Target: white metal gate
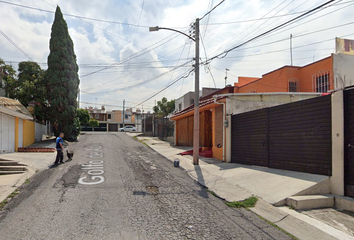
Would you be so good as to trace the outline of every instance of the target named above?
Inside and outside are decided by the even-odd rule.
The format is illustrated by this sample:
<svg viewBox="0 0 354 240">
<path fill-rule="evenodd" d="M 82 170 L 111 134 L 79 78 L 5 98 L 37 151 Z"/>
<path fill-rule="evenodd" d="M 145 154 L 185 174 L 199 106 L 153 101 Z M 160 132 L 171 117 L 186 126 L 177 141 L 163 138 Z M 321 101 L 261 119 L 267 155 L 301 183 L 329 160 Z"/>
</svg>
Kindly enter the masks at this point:
<svg viewBox="0 0 354 240">
<path fill-rule="evenodd" d="M 18 132 L 18 147 L 23 147 L 23 120 L 21 119 L 19 119 Z"/>
<path fill-rule="evenodd" d="M 14 152 L 15 148 L 15 117 L 0 113 L 0 152 Z"/>
</svg>

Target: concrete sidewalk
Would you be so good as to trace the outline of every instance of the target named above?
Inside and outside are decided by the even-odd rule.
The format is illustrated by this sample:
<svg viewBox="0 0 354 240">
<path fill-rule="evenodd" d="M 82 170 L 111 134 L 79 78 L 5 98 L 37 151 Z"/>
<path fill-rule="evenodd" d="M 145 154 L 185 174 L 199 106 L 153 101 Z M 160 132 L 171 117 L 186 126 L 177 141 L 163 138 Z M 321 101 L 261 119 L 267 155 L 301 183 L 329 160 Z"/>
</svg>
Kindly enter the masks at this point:
<svg viewBox="0 0 354 240">
<path fill-rule="evenodd" d="M 53 163 L 55 159 L 56 153 L 37 153 L 15 152 L 13 153 L 6 153 L 0 154 L 0 159 L 9 160 L 20 163 L 26 165 L 27 170 L 25 173 L 19 174 L 4 175 L 0 175 L 0 203 L 6 199 L 13 192 L 25 182 L 29 178 L 33 176 L 37 171 L 41 171 L 48 168 Z"/>
<path fill-rule="evenodd" d="M 0 159 L 9 160 L 26 165 L 27 171 L 21 174 L 0 175 L 0 203 L 9 197 L 8 196 L 24 183 L 27 179 L 33 176 L 37 171 L 41 171 L 46 169 L 55 162 L 56 152 L 14 152 L 12 153 L 4 153 L 0 154 Z M 55 148 L 55 139 L 46 140 L 32 144 L 27 148 Z"/>
<path fill-rule="evenodd" d="M 307 214 L 296 211 L 283 206 L 287 197 L 297 194 L 325 191 L 326 182 L 329 178 L 326 176 L 274 169 L 230 163 L 224 163 L 218 160 L 214 159 L 199 157 L 199 165 L 195 166 L 192 162 L 192 156 L 181 156 L 180 153 L 191 149 L 191 147 L 180 147 L 172 146 L 167 142 L 162 141 L 154 137 L 139 136 L 139 133 L 125 133 L 131 136 L 135 136 L 157 152 L 173 162 L 177 157 L 180 161 L 180 166 L 187 171 L 190 177 L 217 194 L 221 198 L 229 202 L 236 201 L 241 201 L 252 196 L 257 196 L 259 199 L 255 207 L 249 210 L 273 223 L 300 239 L 354 239 L 354 235 L 352 230 L 354 230 L 354 218 L 350 216 L 349 217 L 337 216 L 340 212 L 334 212 L 332 216 L 338 224 L 330 225 L 320 217 L 314 219 L 311 214 Z M 347 224 L 348 221 L 353 224 Z M 352 226 L 353 229 L 348 229 Z"/>
</svg>

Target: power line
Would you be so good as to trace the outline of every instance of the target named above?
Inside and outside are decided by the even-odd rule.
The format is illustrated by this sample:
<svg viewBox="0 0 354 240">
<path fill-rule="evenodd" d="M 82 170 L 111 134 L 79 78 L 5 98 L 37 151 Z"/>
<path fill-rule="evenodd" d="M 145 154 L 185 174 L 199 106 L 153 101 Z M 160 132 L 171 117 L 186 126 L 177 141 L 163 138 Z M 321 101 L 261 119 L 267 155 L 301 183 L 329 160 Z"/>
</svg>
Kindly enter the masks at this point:
<svg viewBox="0 0 354 240">
<path fill-rule="evenodd" d="M 184 46 L 184 45 L 180 47 L 179 47 L 174 50 L 173 50 L 162 56 L 159 58 L 163 58 L 175 51 L 179 49 Z M 124 75 L 119 78 L 117 78 L 111 81 L 104 83 L 106 84 L 111 83 L 123 77 L 126 77 L 124 76 L 130 73 L 128 73 Z M 191 61 L 191 59 L 189 59 L 189 54 L 188 57 L 185 59 L 182 60 L 186 60 Z M 154 61 L 150 63 L 158 62 L 160 61 Z M 177 59 L 176 61 L 178 61 Z M 182 65 L 181 67 L 183 67 Z"/>
<path fill-rule="evenodd" d="M 323 17 L 328 16 L 328 15 L 336 12 L 343 9 L 348 7 L 354 5 L 354 3 L 348 5 L 332 11 L 328 13 L 318 16 L 317 16 L 315 20 L 317 20 Z M 285 29 L 281 31 L 271 34 L 267 35 L 267 37 L 270 37 L 283 32 L 288 31 L 287 27 L 284 27 Z M 296 25 L 291 28 L 293 28 L 303 25 L 310 22 L 314 21 L 314 19 L 309 19 L 309 20 Z M 336 5 L 340 5 L 338 4 L 333 4 L 331 5 L 324 8 L 326 8 L 331 7 Z M 348 2 L 345 3 L 347 3 L 354 2 L 352 1 Z M 288 27 L 290 27 L 289 25 Z"/>
<path fill-rule="evenodd" d="M 222 57 L 224 57 L 230 52 L 246 44 L 255 40 L 272 32 L 293 22 L 315 11 L 320 9 L 325 6 L 336 0 L 330 0 L 302 14 L 277 26 L 256 36 L 238 45 L 215 56 L 205 61 L 205 63 L 209 63 L 211 61 L 216 58 L 218 58 L 223 55 L 225 55 Z"/>
<path fill-rule="evenodd" d="M 174 81 L 157 92 L 145 100 L 138 104 L 133 107 L 135 107 L 141 105 L 147 101 L 154 97 L 163 91 L 176 83 L 182 79 L 187 78 L 193 71 L 194 73 L 194 68 L 190 70 L 187 74 L 188 75 L 182 76 L 178 78 Z"/>
<path fill-rule="evenodd" d="M 107 106 L 110 107 L 114 107 L 123 108 L 123 106 L 119 105 L 112 105 L 99 103 L 95 103 L 83 101 L 80 101 L 80 103 L 90 104 L 94 105 L 96 104 L 107 107 Z M 132 109 L 136 107 L 126 106 L 124 107 L 128 108 L 132 108 Z M 147 107 L 147 109 L 152 109 L 151 107 Z M 144 106 L 145 108 L 145 105 Z"/>
<path fill-rule="evenodd" d="M 90 75 L 95 74 L 102 71 L 115 67 L 124 63 L 131 60 L 131 58 L 136 58 L 145 54 L 151 51 L 152 50 L 157 48 L 169 42 L 173 39 L 177 37 L 179 35 L 176 33 L 174 33 L 163 39 L 157 42 L 142 50 L 132 55 L 131 56 L 131 57 L 126 59 L 122 61 L 111 65 L 112 66 L 105 67 L 101 69 L 85 74 L 79 77 L 85 77 Z M 163 41 L 163 40 L 167 40 L 166 41 L 155 47 L 151 49 L 148 49 L 151 47 Z M 171 37 L 174 36 L 172 39 L 167 39 Z"/>
<path fill-rule="evenodd" d="M 186 45 L 187 45 L 187 41 L 185 44 L 185 45 L 184 45 L 179 57 L 179 59 L 180 59 L 184 51 Z M 168 83 L 168 85 L 173 77 L 175 70 L 173 70 Z M 178 65 L 179 60 L 177 63 Z"/>
<path fill-rule="evenodd" d="M 313 34 L 329 30 L 336 28 L 342 27 L 354 24 L 354 22 L 351 22 L 347 23 L 339 25 L 326 28 L 311 32 L 293 36 L 293 38 L 297 38 Z M 281 41 L 286 41 L 290 40 L 288 38 L 284 38 L 284 39 L 277 40 L 275 41 L 262 44 L 254 46 L 251 46 L 246 48 L 242 48 L 242 50 L 250 49 L 259 47 L 264 46 L 270 45 L 276 43 L 283 42 Z"/>
<path fill-rule="evenodd" d="M 184 78 L 183 77 L 180 91 L 180 95 L 181 95 L 184 82 Z M 190 41 L 190 43 L 188 53 L 187 58 L 189 58 L 190 51 L 191 49 L 191 45 L 192 45 Z"/>
<path fill-rule="evenodd" d="M 240 42 L 244 41 L 243 40 L 248 38 L 248 36 L 249 36 L 256 31 L 262 26 L 267 23 L 267 22 L 271 20 L 270 19 L 266 20 L 266 21 L 262 23 L 246 35 L 237 42 L 237 44 Z M 270 11 L 265 15 L 264 16 L 268 15 L 269 14 L 276 9 L 281 6 L 281 5 L 287 1 L 288 0 L 285 0 L 283 1 L 278 5 Z M 289 3 L 276 12 L 273 16 L 280 12 L 281 11 L 293 2 L 295 0 L 291 0 Z M 253 24 L 252 25 L 252 26 L 247 29 L 249 29 L 258 22 L 258 21 Z M 268 27 L 270 25 L 269 23 Z M 263 30 L 265 28 L 264 26 Z"/>
<path fill-rule="evenodd" d="M 241 23 L 252 22 L 262 20 L 264 20 L 276 18 L 280 18 L 286 16 L 294 15 L 306 12 L 306 10 L 302 11 L 301 11 L 284 14 L 271 16 L 272 17 L 265 17 L 253 19 L 248 19 L 235 21 L 227 22 L 217 22 L 205 24 L 200 23 L 200 25 L 222 25 L 237 24 Z M 336 3 L 330 6 L 324 8 L 327 8 L 333 6 L 337 6 L 353 2 L 353 0 L 344 2 L 338 3 Z"/>
<path fill-rule="evenodd" d="M 208 25 L 210 18 L 211 15 L 209 14 L 208 16 L 204 30 L 203 38 L 204 37 L 205 38 L 206 33 Z M 214 0 L 209 0 L 209 3 L 208 8 L 211 8 L 214 2 Z"/>
<path fill-rule="evenodd" d="M 73 17 L 81 19 L 90 20 L 94 21 L 103 22 L 107 23 L 124 25 L 129 26 L 140 27 L 144 27 L 144 28 L 148 27 L 148 26 L 132 24 L 128 23 L 113 21 L 105 20 L 94 18 L 87 17 L 64 13 L 63 14 L 63 15 L 71 17 Z M 48 13 L 55 14 L 55 12 L 38 8 L 28 6 L 14 3 L 4 1 L 0 0 L 0 4 L 1 3 L 7 4 L 15 6 L 29 9 L 34 10 L 40 11 Z"/>
<path fill-rule="evenodd" d="M 23 50 L 9 37 L 1 30 L 0 29 L 0 34 L 2 35 L 14 46 L 24 55 L 31 61 L 34 62 L 34 60 Z"/>
<path fill-rule="evenodd" d="M 113 90 L 102 92 L 96 92 L 97 94 L 108 93 L 116 92 L 122 90 L 124 90 L 139 86 L 147 83 L 162 77 L 163 76 L 167 74 L 176 70 L 177 69 L 190 63 L 192 60 L 189 61 L 181 65 L 177 66 L 173 69 L 164 73 L 161 74 L 157 76 L 152 77 L 147 80 L 142 81 L 136 84 L 121 88 Z M 92 92 L 91 94 L 93 94 Z"/>
<path fill-rule="evenodd" d="M 205 66 L 205 70 L 207 73 L 211 73 L 210 74 L 214 83 L 214 87 L 216 88 L 216 85 L 214 77 L 209 66 L 209 64 L 208 64 L 206 65 Z M 207 59 L 207 54 L 206 50 L 202 36 L 200 36 L 200 37 L 204 51 L 206 59 Z M 207 68 L 208 71 L 206 71 Z"/>
<path fill-rule="evenodd" d="M 134 33 L 132 44 L 132 48 L 130 50 L 130 55 L 128 59 L 129 59 L 128 62 L 127 70 L 129 70 L 131 57 L 133 52 L 134 45 L 137 31 L 137 28 Z M 139 17 L 138 22 L 138 26 L 140 23 L 140 21 L 144 6 L 145 2 L 145 0 L 143 0 L 143 1 Z M 130 75 L 130 71 L 127 75 L 128 76 Z"/>
<path fill-rule="evenodd" d="M 272 53 L 287 51 L 290 49 L 286 48 L 285 49 L 277 50 L 266 52 L 254 54 L 245 55 L 230 57 L 225 57 L 225 59 L 230 59 L 241 58 L 251 56 L 255 56 L 267 54 Z M 294 47 L 292 48 L 295 49 L 310 46 L 325 42 L 329 41 L 333 41 L 333 38 L 328 38 L 330 39 L 322 40 L 320 41 L 307 44 Z M 349 33 L 351 34 L 347 34 L 339 37 L 342 37 L 340 38 L 347 37 L 353 35 L 354 35 L 354 33 Z"/>
<path fill-rule="evenodd" d="M 261 20 L 262 20 L 269 14 L 274 10 L 284 3 L 284 2 L 288 0 L 285 0 L 283 1 L 279 4 L 264 15 L 259 19 L 255 20 L 257 21 L 251 25 L 248 29 L 252 27 L 256 24 Z M 214 50 L 213 54 L 215 52 L 224 46 L 225 45 L 229 43 L 237 37 L 237 36 L 233 38 L 232 38 L 225 44 L 223 44 L 223 46 L 221 46 L 215 50 Z M 238 43 L 243 40 L 243 39 L 249 35 L 248 33 L 248 35 L 244 37 L 239 41 L 236 43 Z M 241 34 L 245 32 L 246 30 L 242 32 L 241 33 Z"/>
<path fill-rule="evenodd" d="M 214 7 L 209 11 L 202 17 L 201 16 L 200 21 L 206 16 L 209 14 L 220 5 L 226 0 L 223 0 L 220 2 Z"/>
</svg>

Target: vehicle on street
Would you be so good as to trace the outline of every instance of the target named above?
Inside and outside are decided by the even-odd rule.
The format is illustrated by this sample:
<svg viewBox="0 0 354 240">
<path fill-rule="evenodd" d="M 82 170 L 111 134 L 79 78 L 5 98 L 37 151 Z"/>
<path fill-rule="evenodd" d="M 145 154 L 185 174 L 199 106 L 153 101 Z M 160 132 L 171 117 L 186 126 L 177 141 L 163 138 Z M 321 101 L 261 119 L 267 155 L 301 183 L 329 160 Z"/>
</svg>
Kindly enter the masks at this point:
<svg viewBox="0 0 354 240">
<path fill-rule="evenodd" d="M 119 128 L 118 131 L 121 132 L 129 132 L 136 131 L 136 128 L 133 126 L 127 125 L 129 126 L 122 127 L 124 128 Z"/>
</svg>

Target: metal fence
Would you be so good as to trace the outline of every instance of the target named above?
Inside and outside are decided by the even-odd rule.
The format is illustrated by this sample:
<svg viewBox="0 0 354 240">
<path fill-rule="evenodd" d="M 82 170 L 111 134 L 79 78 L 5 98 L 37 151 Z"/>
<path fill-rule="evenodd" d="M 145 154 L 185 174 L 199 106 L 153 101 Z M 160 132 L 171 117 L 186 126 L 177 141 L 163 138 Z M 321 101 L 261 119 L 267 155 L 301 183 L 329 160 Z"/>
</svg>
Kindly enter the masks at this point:
<svg viewBox="0 0 354 240">
<path fill-rule="evenodd" d="M 154 123 L 154 133 L 153 135 L 158 137 L 160 139 L 166 141 L 173 141 L 174 131 L 174 123 L 167 118 L 155 118 Z"/>
</svg>

